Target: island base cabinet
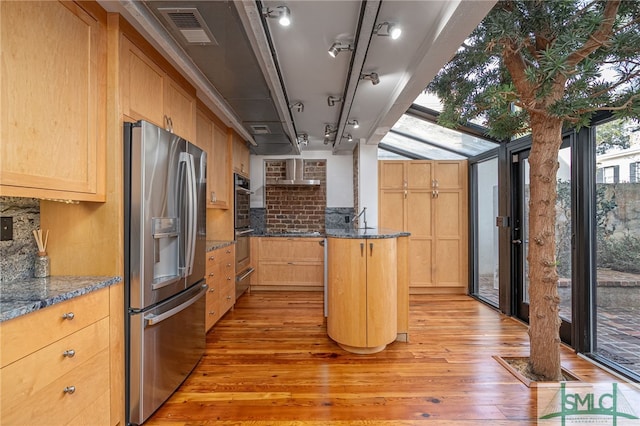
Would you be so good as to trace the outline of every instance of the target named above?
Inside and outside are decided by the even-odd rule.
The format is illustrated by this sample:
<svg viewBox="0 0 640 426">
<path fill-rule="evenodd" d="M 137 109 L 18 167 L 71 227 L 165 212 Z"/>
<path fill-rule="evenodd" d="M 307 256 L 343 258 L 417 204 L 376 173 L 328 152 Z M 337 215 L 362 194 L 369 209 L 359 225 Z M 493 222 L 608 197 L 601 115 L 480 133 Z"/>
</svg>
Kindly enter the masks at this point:
<svg viewBox="0 0 640 426">
<path fill-rule="evenodd" d="M 397 242 L 396 238 L 382 239 L 362 239 L 328 238 L 328 271 L 327 294 L 328 311 L 327 328 L 329 336 L 347 351 L 360 354 L 376 353 L 385 349 L 386 345 L 394 341 L 397 335 Z"/>
</svg>

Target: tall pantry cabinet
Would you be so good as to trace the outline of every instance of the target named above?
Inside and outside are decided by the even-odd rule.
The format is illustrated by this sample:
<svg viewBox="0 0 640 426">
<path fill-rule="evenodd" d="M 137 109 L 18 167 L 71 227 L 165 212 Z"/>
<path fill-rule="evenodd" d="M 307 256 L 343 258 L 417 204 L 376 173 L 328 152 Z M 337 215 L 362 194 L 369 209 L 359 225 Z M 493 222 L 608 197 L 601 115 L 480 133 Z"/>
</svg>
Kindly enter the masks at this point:
<svg viewBox="0 0 640 426">
<path fill-rule="evenodd" d="M 467 161 L 445 161 L 415 160 L 405 161 L 389 160 L 379 162 L 379 227 L 388 228 L 410 232 L 408 256 L 410 293 L 466 293 L 468 281 L 468 255 L 467 248 L 468 234 Z"/>
</svg>

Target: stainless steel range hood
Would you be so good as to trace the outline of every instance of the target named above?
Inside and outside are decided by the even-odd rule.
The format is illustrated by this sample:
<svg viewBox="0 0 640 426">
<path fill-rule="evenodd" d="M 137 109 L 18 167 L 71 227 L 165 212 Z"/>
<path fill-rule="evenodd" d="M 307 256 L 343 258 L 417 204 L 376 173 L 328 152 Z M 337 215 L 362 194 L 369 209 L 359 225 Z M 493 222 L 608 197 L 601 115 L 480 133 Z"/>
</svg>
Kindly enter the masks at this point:
<svg viewBox="0 0 640 426">
<path fill-rule="evenodd" d="M 304 179 L 304 160 L 300 158 L 286 159 L 285 171 L 286 171 L 285 179 L 273 179 L 267 180 L 267 185 L 292 186 L 307 186 L 320 185 L 320 180 L 316 179 Z"/>
</svg>

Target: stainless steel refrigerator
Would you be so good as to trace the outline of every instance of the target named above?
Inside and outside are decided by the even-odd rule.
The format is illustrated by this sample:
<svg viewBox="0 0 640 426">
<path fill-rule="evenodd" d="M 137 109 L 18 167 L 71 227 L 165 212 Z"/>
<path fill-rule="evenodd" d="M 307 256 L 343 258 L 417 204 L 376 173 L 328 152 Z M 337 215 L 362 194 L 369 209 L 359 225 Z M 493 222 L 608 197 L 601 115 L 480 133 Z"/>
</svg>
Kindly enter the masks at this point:
<svg viewBox="0 0 640 426">
<path fill-rule="evenodd" d="M 204 353 L 205 343 L 205 314 L 206 188 L 206 153 L 180 137 L 145 121 L 124 124 L 125 253 L 126 347 L 126 408 L 128 424 L 142 424 L 175 391 L 197 364 Z"/>
</svg>

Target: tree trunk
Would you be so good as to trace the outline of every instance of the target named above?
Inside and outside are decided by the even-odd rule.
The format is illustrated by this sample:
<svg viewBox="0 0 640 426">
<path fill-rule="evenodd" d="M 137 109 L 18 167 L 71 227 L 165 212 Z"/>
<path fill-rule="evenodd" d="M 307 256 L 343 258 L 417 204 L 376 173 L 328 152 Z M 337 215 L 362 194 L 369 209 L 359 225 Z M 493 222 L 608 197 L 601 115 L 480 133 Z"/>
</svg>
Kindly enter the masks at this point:
<svg viewBox="0 0 640 426">
<path fill-rule="evenodd" d="M 558 275 L 556 270 L 555 241 L 558 154 L 562 139 L 562 121 L 540 114 L 531 114 L 532 146 L 529 158 L 530 168 L 529 243 L 528 254 L 529 276 L 529 306 L 530 366 L 532 371 L 550 381 L 561 380 L 560 347 L 559 329 L 561 322 L 559 315 Z"/>
</svg>

